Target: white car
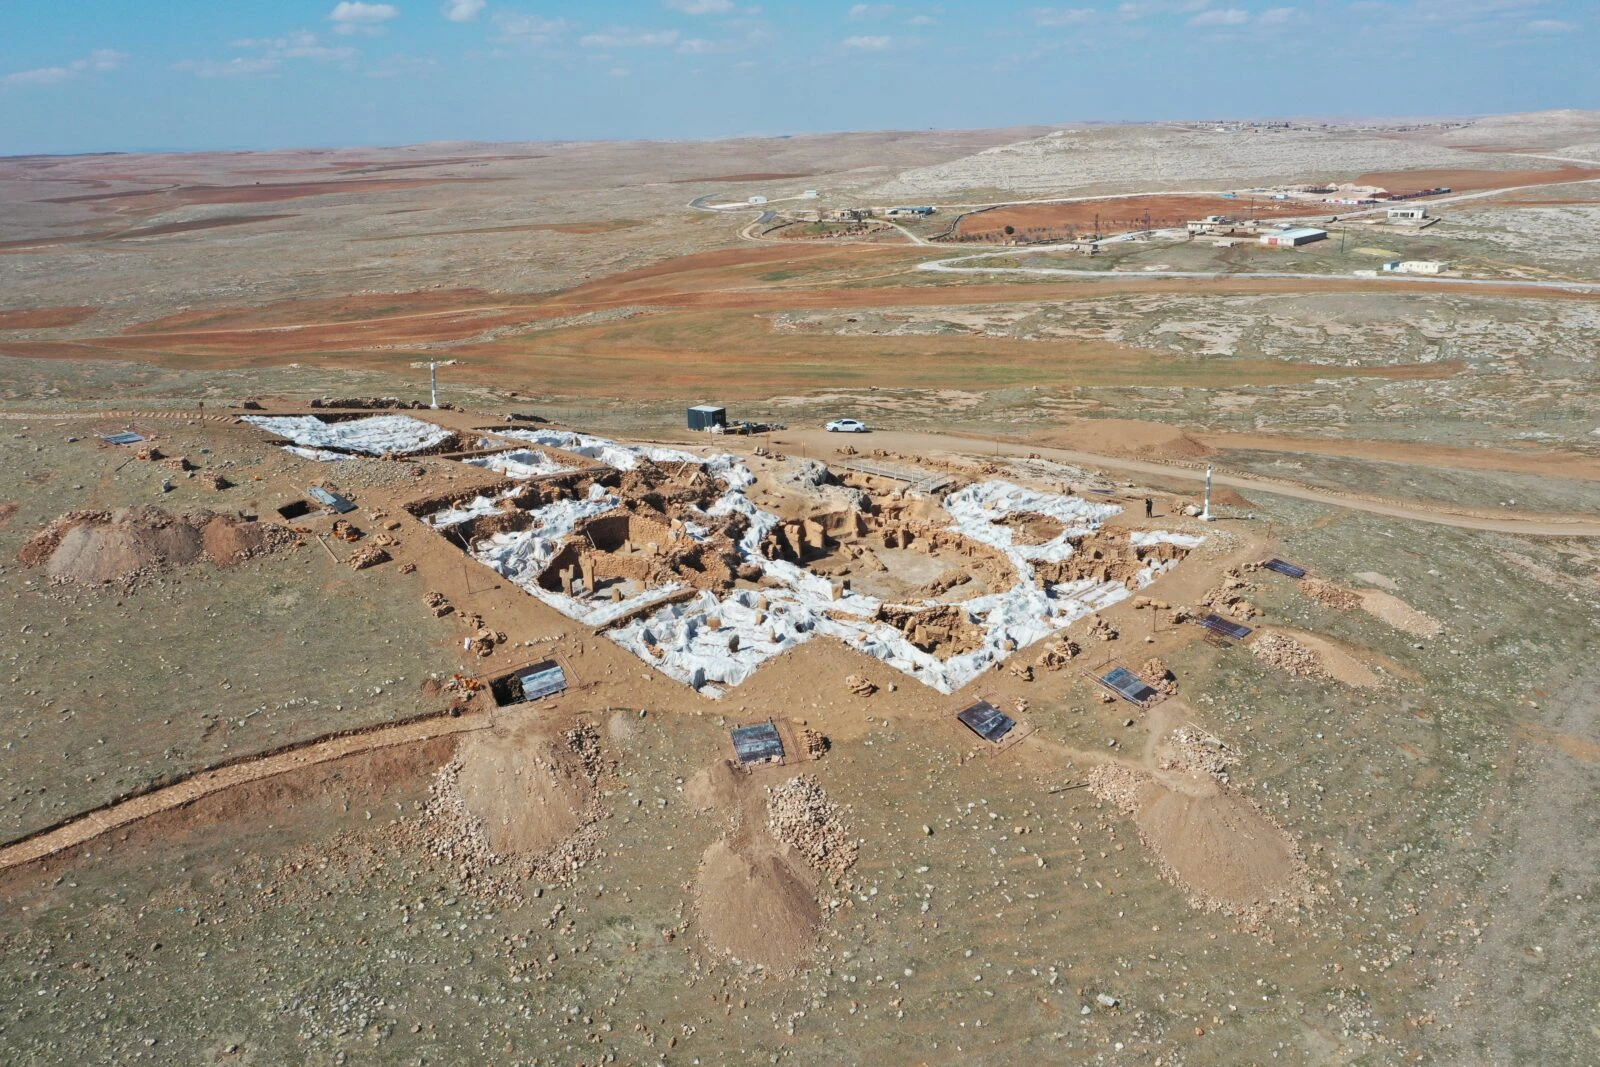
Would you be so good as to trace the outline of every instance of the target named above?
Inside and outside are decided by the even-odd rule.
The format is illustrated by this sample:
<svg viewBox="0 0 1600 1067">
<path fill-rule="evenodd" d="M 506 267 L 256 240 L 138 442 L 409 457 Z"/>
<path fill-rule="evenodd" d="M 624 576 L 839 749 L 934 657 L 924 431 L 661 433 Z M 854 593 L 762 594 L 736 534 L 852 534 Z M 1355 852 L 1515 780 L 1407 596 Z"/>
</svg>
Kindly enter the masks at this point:
<svg viewBox="0 0 1600 1067">
<path fill-rule="evenodd" d="M 860 433 L 869 432 L 867 426 L 860 420 L 845 418 L 831 421 L 825 424 L 825 429 L 829 432 Z"/>
</svg>

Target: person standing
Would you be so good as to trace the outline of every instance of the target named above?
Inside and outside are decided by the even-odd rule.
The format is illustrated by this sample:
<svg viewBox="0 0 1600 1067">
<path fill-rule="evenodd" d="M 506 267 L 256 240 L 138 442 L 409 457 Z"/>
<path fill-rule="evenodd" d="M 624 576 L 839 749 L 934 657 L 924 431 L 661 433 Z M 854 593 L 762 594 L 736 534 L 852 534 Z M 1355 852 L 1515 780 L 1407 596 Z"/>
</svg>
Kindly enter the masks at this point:
<svg viewBox="0 0 1600 1067">
<path fill-rule="evenodd" d="M 1152 499 L 1147 497 L 1148 498 L 1144 498 L 1144 504 L 1145 514 L 1147 519 L 1153 517 L 1153 503 Z"/>
</svg>

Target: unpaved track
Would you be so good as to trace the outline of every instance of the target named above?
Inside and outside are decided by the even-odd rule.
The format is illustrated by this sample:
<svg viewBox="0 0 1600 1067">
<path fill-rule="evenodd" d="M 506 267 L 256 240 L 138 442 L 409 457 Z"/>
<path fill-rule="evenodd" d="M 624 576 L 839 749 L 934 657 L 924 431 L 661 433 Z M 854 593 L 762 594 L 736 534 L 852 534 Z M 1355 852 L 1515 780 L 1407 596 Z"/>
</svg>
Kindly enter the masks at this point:
<svg viewBox="0 0 1600 1067">
<path fill-rule="evenodd" d="M 0 848 L 0 871 L 32 863 L 85 843 L 101 835 L 161 813 L 183 807 L 207 796 L 244 784 L 381 749 L 484 728 L 490 723 L 487 712 L 470 712 L 454 718 L 445 713 L 412 722 L 312 741 L 288 750 L 198 773 L 173 784 L 75 817 L 55 827 Z"/>
<path fill-rule="evenodd" d="M 1262 494 L 1274 494 L 1391 517 L 1481 531 L 1548 537 L 1600 537 L 1600 518 L 1592 514 L 1527 514 L 1511 512 L 1499 515 L 1450 510 L 1322 490 L 1295 483 L 1222 473 L 1213 477 L 1213 483 Z M 964 445 L 976 454 L 983 449 L 982 440 L 929 433 L 886 431 L 855 438 L 819 430 L 784 431 L 785 440 L 799 438 L 812 455 L 825 459 L 834 449 L 846 443 L 919 455 L 937 451 L 960 451 Z M 1105 468 L 1201 483 L 1205 480 L 1204 467 L 1124 458 L 1018 442 L 1006 442 L 1006 454 L 1029 453 L 1078 467 Z"/>
</svg>

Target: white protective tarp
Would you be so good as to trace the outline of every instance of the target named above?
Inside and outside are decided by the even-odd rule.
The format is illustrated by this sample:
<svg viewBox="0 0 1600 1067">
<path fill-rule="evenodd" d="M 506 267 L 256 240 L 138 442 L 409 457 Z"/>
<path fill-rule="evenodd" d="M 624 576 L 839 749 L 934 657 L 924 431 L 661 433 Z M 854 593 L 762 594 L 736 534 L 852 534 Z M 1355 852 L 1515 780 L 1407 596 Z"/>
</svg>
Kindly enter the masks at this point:
<svg viewBox="0 0 1600 1067">
<path fill-rule="evenodd" d="M 679 450 L 645 446 L 625 446 L 600 437 L 568 431 L 545 429 L 515 429 L 502 432 L 501 436 L 558 449 L 593 459 L 619 470 L 630 470 L 637 466 L 641 457 L 660 463 L 671 462 L 703 463 L 701 457 Z"/>
<path fill-rule="evenodd" d="M 571 468 L 557 462 L 547 454 L 530 449 L 514 449 L 509 451 L 466 459 L 466 464 L 500 473 L 510 478 L 525 479 L 562 472 Z"/>
<path fill-rule="evenodd" d="M 373 455 L 410 453 L 437 445 L 451 436 L 451 432 L 438 426 L 403 415 L 384 415 L 332 422 L 309 416 L 243 416 L 243 420 L 305 447 L 367 453 Z"/>
<path fill-rule="evenodd" d="M 281 447 L 283 451 L 301 458 L 319 462 L 328 462 L 349 460 L 353 457 L 343 453 L 326 451 L 322 449 L 302 447 L 295 445 L 286 445 Z"/>
</svg>

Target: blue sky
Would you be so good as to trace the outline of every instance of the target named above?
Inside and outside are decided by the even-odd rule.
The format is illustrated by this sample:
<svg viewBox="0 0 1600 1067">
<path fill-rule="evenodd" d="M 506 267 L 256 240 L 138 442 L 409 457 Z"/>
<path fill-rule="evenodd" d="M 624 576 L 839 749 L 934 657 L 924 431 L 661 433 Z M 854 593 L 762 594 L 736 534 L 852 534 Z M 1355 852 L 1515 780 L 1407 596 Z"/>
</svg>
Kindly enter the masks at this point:
<svg viewBox="0 0 1600 1067">
<path fill-rule="evenodd" d="M 685 138 L 858 129 L 957 127 L 1158 118 L 1414 116 L 1600 107 L 1600 66 L 1592 59 L 1600 12 L 1593 0 L 1072 0 L 1056 5 L 992 3 L 746 3 L 741 0 L 601 0 L 583 5 L 501 0 L 141 0 L 11 0 L 0 7 L 0 154 L 155 149 L 208 149 L 417 143 L 435 140 Z"/>
</svg>

